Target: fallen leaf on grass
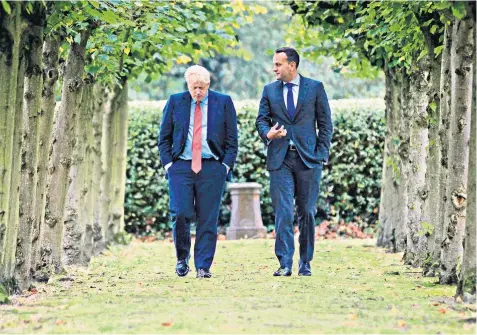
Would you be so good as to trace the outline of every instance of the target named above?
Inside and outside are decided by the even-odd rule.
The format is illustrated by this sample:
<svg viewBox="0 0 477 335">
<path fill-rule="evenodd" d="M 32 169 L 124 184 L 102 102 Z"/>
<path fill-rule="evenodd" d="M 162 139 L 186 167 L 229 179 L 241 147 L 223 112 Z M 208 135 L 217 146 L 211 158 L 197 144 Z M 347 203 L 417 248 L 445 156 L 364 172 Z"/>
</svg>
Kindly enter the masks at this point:
<svg viewBox="0 0 477 335">
<path fill-rule="evenodd" d="M 395 315 L 400 311 L 393 305 L 390 311 L 390 314 Z"/>
<path fill-rule="evenodd" d="M 431 304 L 434 306 L 439 306 L 440 304 L 441 303 L 435 302 Z"/>
<path fill-rule="evenodd" d="M 167 322 L 165 322 L 161 324 L 161 325 L 165 327 L 169 327 L 173 325 L 175 323 L 171 321 Z"/>
<path fill-rule="evenodd" d="M 400 327 L 401 328 L 406 326 L 406 322 L 403 320 L 399 320 L 397 324 L 399 328 Z"/>
<path fill-rule="evenodd" d="M 446 314 L 447 310 L 443 308 L 441 308 L 440 310 L 439 308 L 439 313 L 444 314 Z"/>
<path fill-rule="evenodd" d="M 358 317 L 358 315 L 353 313 L 354 314 L 349 314 L 348 317 L 350 320 L 356 320 Z"/>
<path fill-rule="evenodd" d="M 62 325 L 66 324 L 66 321 L 58 319 L 57 319 L 55 323 L 57 325 Z"/>
</svg>

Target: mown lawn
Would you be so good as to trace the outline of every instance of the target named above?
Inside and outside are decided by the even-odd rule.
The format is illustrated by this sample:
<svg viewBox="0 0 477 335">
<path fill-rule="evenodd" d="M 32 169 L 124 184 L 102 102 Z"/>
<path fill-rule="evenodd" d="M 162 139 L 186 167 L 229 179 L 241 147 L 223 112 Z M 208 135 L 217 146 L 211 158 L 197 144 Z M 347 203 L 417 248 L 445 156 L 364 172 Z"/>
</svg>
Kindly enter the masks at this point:
<svg viewBox="0 0 477 335">
<path fill-rule="evenodd" d="M 274 240 L 242 240 L 238 241 L 219 241 L 211 279 L 196 279 L 194 270 L 186 278 L 178 278 L 174 273 L 175 262 L 173 244 L 169 242 L 135 243 L 125 247 L 114 247 L 103 255 L 95 258 L 88 269 L 69 268 L 69 274 L 53 278 L 48 285 L 37 285 L 38 294 L 13 298 L 14 304 L 0 306 L 0 332 L 5 333 L 412 333 L 475 333 L 475 306 L 456 303 L 453 298 L 455 287 L 435 285 L 436 278 L 423 278 L 418 269 L 409 268 L 401 264 L 401 254 L 388 254 L 376 247 L 374 240 L 317 241 L 312 277 L 298 277 L 295 266 L 292 277 L 273 277 L 272 273 L 278 266 L 273 251 Z"/>
</svg>

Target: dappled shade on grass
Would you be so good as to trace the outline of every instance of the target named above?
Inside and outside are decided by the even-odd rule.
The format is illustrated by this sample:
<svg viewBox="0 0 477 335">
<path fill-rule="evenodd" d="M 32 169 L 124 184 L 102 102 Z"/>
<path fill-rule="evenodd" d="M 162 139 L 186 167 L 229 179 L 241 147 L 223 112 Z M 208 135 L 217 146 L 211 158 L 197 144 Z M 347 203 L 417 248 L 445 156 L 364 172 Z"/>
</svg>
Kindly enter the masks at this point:
<svg viewBox="0 0 477 335">
<path fill-rule="evenodd" d="M 313 277 L 297 277 L 298 259 L 294 259 L 293 277 L 279 278 L 271 276 L 278 266 L 274 253 L 274 239 L 260 240 L 219 241 L 210 280 L 197 280 L 192 272 L 187 277 L 179 278 L 174 274 L 175 261 L 173 244 L 168 241 L 149 243 L 135 242 L 127 247 L 114 247 L 103 255 L 93 259 L 88 269 L 71 268 L 68 275 L 53 278 L 49 284 L 37 286 L 38 293 L 15 298 L 17 305 L 0 306 L 0 328 L 2 332 L 51 333 L 309 333 L 475 333 L 475 306 L 456 303 L 453 298 L 455 287 L 436 285 L 436 278 L 423 278 L 419 270 L 403 266 L 401 260 L 402 254 L 390 254 L 375 246 L 375 240 L 330 240 L 317 241 L 316 250 L 312 263 Z"/>
</svg>

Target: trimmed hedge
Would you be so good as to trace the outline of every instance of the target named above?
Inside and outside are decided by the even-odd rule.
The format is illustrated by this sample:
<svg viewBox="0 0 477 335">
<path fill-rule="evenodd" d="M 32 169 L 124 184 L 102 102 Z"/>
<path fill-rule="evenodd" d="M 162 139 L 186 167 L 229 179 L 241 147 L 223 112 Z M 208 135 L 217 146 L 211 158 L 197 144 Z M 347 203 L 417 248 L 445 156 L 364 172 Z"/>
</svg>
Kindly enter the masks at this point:
<svg viewBox="0 0 477 335">
<path fill-rule="evenodd" d="M 331 218 L 336 224 L 340 221 L 356 221 L 362 230 L 373 230 L 377 218 L 379 206 L 382 159 L 385 132 L 384 101 L 377 99 L 330 101 L 334 126 L 329 165 L 324 166 L 318 205 L 317 223 Z M 172 225 L 169 219 L 169 199 L 167 182 L 164 177 L 164 170 L 161 166 L 157 146 L 157 138 L 163 109 L 165 102 L 130 102 L 127 180 L 125 202 L 126 231 L 139 235 L 162 234 L 171 230 Z M 262 184 L 261 206 L 263 222 L 269 231 L 274 228 L 274 218 L 269 191 L 269 177 L 265 167 L 264 147 L 255 129 L 258 101 L 248 101 L 234 102 L 238 115 L 239 139 L 239 151 L 234 171 L 234 182 L 254 181 Z M 230 219 L 230 195 L 225 192 L 218 225 L 226 226 Z"/>
</svg>

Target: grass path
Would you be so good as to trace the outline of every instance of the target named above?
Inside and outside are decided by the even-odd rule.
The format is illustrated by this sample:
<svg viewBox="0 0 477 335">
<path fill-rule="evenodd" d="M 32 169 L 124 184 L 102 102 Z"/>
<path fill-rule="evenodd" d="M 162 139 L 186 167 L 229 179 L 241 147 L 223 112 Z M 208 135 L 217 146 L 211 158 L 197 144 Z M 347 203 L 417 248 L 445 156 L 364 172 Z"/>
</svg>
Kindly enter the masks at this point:
<svg viewBox="0 0 477 335">
<path fill-rule="evenodd" d="M 389 254 L 374 246 L 374 241 L 368 240 L 317 241 L 312 277 L 297 277 L 296 265 L 292 277 L 271 277 L 278 266 L 274 254 L 274 240 L 242 240 L 238 241 L 219 241 L 211 279 L 196 279 L 194 270 L 185 278 L 178 278 L 174 273 L 175 262 L 173 244 L 169 242 L 135 243 L 125 247 L 115 247 L 93 260 L 89 268 L 69 268 L 69 275 L 52 278 L 48 284 L 37 286 L 38 293 L 14 298 L 14 304 L 0 306 L 0 333 L 279 333 L 283 334 L 298 333 L 462 333 L 475 334 L 475 306 L 455 303 L 453 298 L 455 287 L 435 285 L 436 278 L 423 278 L 418 270 L 401 265 L 401 254 Z"/>
</svg>

